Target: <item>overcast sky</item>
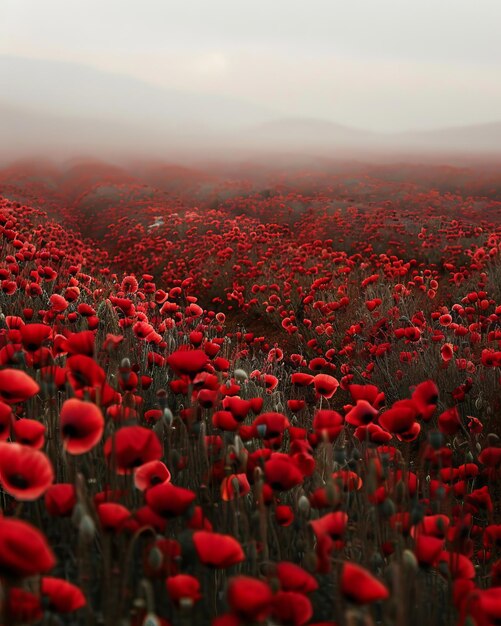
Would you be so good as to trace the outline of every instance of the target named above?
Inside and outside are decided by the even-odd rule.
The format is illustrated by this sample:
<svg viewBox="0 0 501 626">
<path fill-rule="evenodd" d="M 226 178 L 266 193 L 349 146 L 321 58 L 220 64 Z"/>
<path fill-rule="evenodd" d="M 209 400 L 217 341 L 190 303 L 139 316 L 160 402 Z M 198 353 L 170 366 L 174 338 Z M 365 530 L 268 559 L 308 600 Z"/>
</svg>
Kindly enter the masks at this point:
<svg viewBox="0 0 501 626">
<path fill-rule="evenodd" d="M 443 126 L 489 122 L 501 119 L 501 0 L 91 0 L 0 0 L 0 54 L 70 61 L 133 76 L 157 85 L 195 92 L 225 94 L 274 109 L 278 116 L 321 118 L 348 125 L 377 130 L 425 129 Z"/>
</svg>

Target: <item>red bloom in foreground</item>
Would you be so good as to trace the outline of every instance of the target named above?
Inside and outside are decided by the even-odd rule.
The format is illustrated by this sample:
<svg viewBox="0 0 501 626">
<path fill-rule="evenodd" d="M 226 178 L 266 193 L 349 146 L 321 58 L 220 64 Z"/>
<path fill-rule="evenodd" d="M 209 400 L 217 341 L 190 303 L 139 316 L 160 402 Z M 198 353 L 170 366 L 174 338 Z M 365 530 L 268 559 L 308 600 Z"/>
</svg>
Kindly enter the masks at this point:
<svg viewBox="0 0 501 626">
<path fill-rule="evenodd" d="M 345 562 L 343 565 L 340 583 L 341 592 L 348 600 L 357 604 L 366 604 L 378 601 L 383 600 L 389 597 L 389 592 L 385 585 L 384 585 L 364 568 L 351 562 Z"/>
<path fill-rule="evenodd" d="M 91 450 L 101 439 L 104 428 L 104 419 L 99 407 L 92 403 L 83 401 L 76 398 L 72 398 L 65 401 L 62 407 L 60 415 L 61 430 L 63 438 L 63 446 L 68 453 L 76 455 L 85 453 Z"/>
<path fill-rule="evenodd" d="M 54 611 L 61 613 L 67 613 L 75 611 L 86 605 L 86 600 L 84 595 L 80 588 L 73 584 L 63 579 L 52 577 L 42 577 L 40 587 L 41 594 L 47 597 L 49 602 L 49 607 Z"/>
<path fill-rule="evenodd" d="M 177 375 L 187 375 L 192 378 L 199 372 L 203 370 L 209 361 L 209 359 L 205 352 L 201 350 L 178 350 L 167 357 L 167 362 Z"/>
<path fill-rule="evenodd" d="M 112 436 L 107 439 L 104 446 L 104 453 L 108 461 L 113 461 L 116 465 L 116 471 L 121 474 L 126 473 L 150 461 L 161 459 L 162 453 L 162 447 L 160 442 L 154 431 L 140 426 L 128 426 L 120 429 Z"/>
<path fill-rule="evenodd" d="M 190 575 L 180 574 L 167 578 L 166 582 L 166 586 L 169 597 L 173 603 L 177 606 L 194 603 L 201 599 L 200 588 L 200 583 L 196 578 Z"/>
<path fill-rule="evenodd" d="M 236 564 L 243 561 L 245 557 L 244 553 L 240 544 L 233 536 L 203 531 L 198 531 L 193 534 L 193 540 L 199 559 L 204 564 L 216 568 L 222 569 Z"/>
<path fill-rule="evenodd" d="M 29 376 L 24 372 L 20 370 L 6 368 L 0 371 L 0 400 L 8 404 L 13 404 L 24 401 L 38 393 L 39 389 L 39 385 Z"/>
<path fill-rule="evenodd" d="M 39 530 L 27 523 L 18 519 L 0 518 L 0 576 L 25 577 L 47 572 L 53 568 L 56 562 L 53 554 L 44 536 Z"/>
<path fill-rule="evenodd" d="M 257 579 L 246 576 L 238 576 L 231 579 L 228 585 L 227 596 L 229 605 L 232 611 L 239 617 L 245 620 L 252 621 L 261 621 L 265 619 L 271 611 L 273 598 L 272 592 L 269 586 L 264 582 Z"/>
<path fill-rule="evenodd" d="M 52 465 L 47 456 L 42 452 L 30 447 L 15 443 L 0 442 L 0 482 L 4 490 L 18 500 L 23 501 L 35 500 L 48 490 L 54 479 L 54 473 Z"/>
<path fill-rule="evenodd" d="M 168 482 L 165 482 L 150 488 L 146 492 L 146 502 L 151 509 L 157 514 L 167 518 L 174 517 L 181 515 L 187 511 L 195 499 L 195 493 L 190 490 L 178 487 Z"/>
</svg>

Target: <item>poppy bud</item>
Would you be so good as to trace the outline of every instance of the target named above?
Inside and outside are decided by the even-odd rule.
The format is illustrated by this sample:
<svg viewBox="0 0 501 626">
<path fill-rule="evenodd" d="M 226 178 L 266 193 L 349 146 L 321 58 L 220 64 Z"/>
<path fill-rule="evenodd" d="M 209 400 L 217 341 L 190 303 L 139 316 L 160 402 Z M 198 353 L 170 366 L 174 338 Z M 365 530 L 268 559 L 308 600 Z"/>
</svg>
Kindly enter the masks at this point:
<svg viewBox="0 0 501 626">
<path fill-rule="evenodd" d="M 428 433 L 428 440 L 433 449 L 436 450 L 440 449 L 442 447 L 444 438 L 442 433 L 440 431 L 436 430 Z"/>
<path fill-rule="evenodd" d="M 305 495 L 301 495 L 299 499 L 298 500 L 298 508 L 302 515 L 306 516 L 304 517 L 309 517 L 311 509 L 310 503 L 308 499 Z"/>
<path fill-rule="evenodd" d="M 80 503 L 76 503 L 74 507 L 73 506 L 72 518 L 72 522 L 75 526 L 79 526 L 80 523 L 82 518 L 86 513 L 85 507 Z"/>
<path fill-rule="evenodd" d="M 395 514 L 396 510 L 395 503 L 390 498 L 386 498 L 379 506 L 379 511 L 381 516 L 388 518 Z"/>
<path fill-rule="evenodd" d="M 404 549 L 402 556 L 402 560 L 405 567 L 413 572 L 416 572 L 418 568 L 418 562 L 414 552 L 408 549 Z"/>
<path fill-rule="evenodd" d="M 240 382 L 244 381 L 248 379 L 248 376 L 245 370 L 239 368 L 235 370 L 234 375 L 235 379 Z"/>
<path fill-rule="evenodd" d="M 145 617 L 142 623 L 142 626 L 160 626 L 160 622 L 157 616 L 153 613 L 148 613 Z"/>
<path fill-rule="evenodd" d="M 94 538 L 96 529 L 95 524 L 90 515 L 84 514 L 80 521 L 79 526 L 79 535 L 81 539 L 85 542 L 90 543 Z"/>
<path fill-rule="evenodd" d="M 150 567 L 154 570 L 159 570 L 162 565 L 163 561 L 163 555 L 160 549 L 155 545 L 150 551 L 148 555 L 148 563 Z"/>
<path fill-rule="evenodd" d="M 172 426 L 173 420 L 173 415 L 171 410 L 167 407 L 166 406 L 163 410 L 162 419 L 164 424 L 168 427 Z"/>
</svg>

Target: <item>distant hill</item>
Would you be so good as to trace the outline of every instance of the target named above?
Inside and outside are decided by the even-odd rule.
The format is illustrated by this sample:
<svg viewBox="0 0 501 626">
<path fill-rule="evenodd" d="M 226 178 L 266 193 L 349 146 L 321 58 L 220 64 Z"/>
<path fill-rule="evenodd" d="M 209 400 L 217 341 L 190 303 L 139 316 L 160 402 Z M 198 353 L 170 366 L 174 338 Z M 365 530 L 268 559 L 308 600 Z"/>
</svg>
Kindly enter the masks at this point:
<svg viewBox="0 0 501 626">
<path fill-rule="evenodd" d="M 416 132 L 380 133 L 341 125 L 328 120 L 305 118 L 281 118 L 276 112 L 245 101 L 207 93 L 197 94 L 161 88 L 128 76 L 98 70 L 75 63 L 25 59 L 0 55 L 0 161 L 4 163 L 23 157 L 52 157 L 65 159 L 76 156 L 118 161 L 125 158 L 140 160 L 156 159 L 180 163 L 213 159 L 230 161 L 269 155 L 279 158 L 344 158 L 367 159 L 379 157 L 408 158 L 426 154 L 449 155 L 501 155 L 501 122 Z"/>
</svg>

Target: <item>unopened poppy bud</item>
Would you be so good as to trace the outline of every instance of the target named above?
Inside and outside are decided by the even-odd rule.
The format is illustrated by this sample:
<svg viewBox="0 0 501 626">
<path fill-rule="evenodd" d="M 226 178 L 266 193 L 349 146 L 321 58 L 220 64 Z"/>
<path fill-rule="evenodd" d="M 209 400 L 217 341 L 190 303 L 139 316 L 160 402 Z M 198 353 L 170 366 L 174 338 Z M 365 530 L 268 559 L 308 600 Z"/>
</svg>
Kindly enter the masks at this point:
<svg viewBox="0 0 501 626">
<path fill-rule="evenodd" d="M 302 515 L 306 517 L 310 515 L 311 507 L 310 503 L 308 499 L 305 495 L 301 495 L 298 500 L 298 508 Z"/>
<path fill-rule="evenodd" d="M 160 626 L 160 622 L 157 616 L 153 613 L 148 613 L 145 617 L 142 623 L 142 626 Z"/>
<path fill-rule="evenodd" d="M 262 438 L 265 437 L 266 433 L 266 424 L 258 424 L 256 428 L 258 436 Z"/>
<path fill-rule="evenodd" d="M 305 554 L 303 561 L 304 567 L 307 571 L 312 572 L 316 572 L 318 565 L 318 556 L 314 551 L 310 551 Z"/>
<path fill-rule="evenodd" d="M 379 506 L 379 511 L 381 515 L 382 516 L 388 518 L 392 516 L 396 511 L 396 507 L 394 502 L 390 498 L 386 498 Z"/>
<path fill-rule="evenodd" d="M 374 553 L 371 558 L 371 565 L 373 569 L 377 569 L 381 567 L 384 563 L 384 560 L 382 556 L 379 552 L 374 552 Z"/>
<path fill-rule="evenodd" d="M 166 406 L 163 410 L 162 419 L 164 424 L 168 427 L 172 426 L 173 420 L 173 415 L 171 410 L 167 407 Z"/>
<path fill-rule="evenodd" d="M 238 497 L 240 490 L 240 484 L 237 478 L 233 478 L 231 481 L 232 488 L 236 496 Z"/>
<path fill-rule="evenodd" d="M 414 552 L 408 549 L 404 549 L 402 556 L 402 560 L 405 567 L 412 571 L 417 571 L 418 567 L 418 562 Z"/>
<path fill-rule="evenodd" d="M 328 502 L 330 506 L 335 506 L 339 500 L 339 491 L 335 484 L 330 480 L 326 485 L 325 489 L 327 502 Z"/>
<path fill-rule="evenodd" d="M 235 379 L 240 382 L 244 381 L 248 379 L 248 375 L 245 371 L 245 370 L 239 368 L 235 370 L 234 375 Z"/>
<path fill-rule="evenodd" d="M 428 433 L 428 439 L 429 443 L 433 449 L 437 450 L 441 447 L 442 447 L 444 439 L 443 435 L 440 431 L 436 430 Z"/>
<path fill-rule="evenodd" d="M 179 605 L 181 609 L 186 610 L 191 610 L 194 605 L 194 600 L 190 597 L 184 597 L 179 600 Z"/>
<path fill-rule="evenodd" d="M 404 500 L 406 493 L 406 487 L 403 481 L 401 480 L 400 480 L 396 483 L 395 488 L 395 501 L 397 504 L 401 504 Z"/>
<path fill-rule="evenodd" d="M 335 448 L 333 452 L 334 452 L 334 460 L 336 463 L 343 464 L 346 460 L 346 450 L 343 448 Z"/>
<path fill-rule="evenodd" d="M 415 503 L 411 510 L 411 523 L 412 525 L 416 525 L 420 523 L 423 519 L 425 512 L 424 506 L 420 503 Z"/>
<path fill-rule="evenodd" d="M 235 454 L 239 457 L 242 451 L 244 446 L 243 445 L 242 439 L 237 435 L 235 435 L 233 444 L 235 450 Z"/>
<path fill-rule="evenodd" d="M 163 555 L 161 551 L 157 546 L 153 546 L 150 551 L 148 555 L 148 563 L 152 569 L 157 570 L 162 566 L 163 560 Z"/>
<path fill-rule="evenodd" d="M 131 366 L 130 359 L 127 357 L 126 357 L 122 359 L 120 366 L 121 369 L 126 370 L 130 370 Z"/>
<path fill-rule="evenodd" d="M 94 538 L 96 530 L 94 521 L 92 519 L 89 514 L 85 514 L 80 521 L 79 526 L 79 534 L 81 539 L 86 542 L 91 542 Z"/>
<path fill-rule="evenodd" d="M 82 518 L 86 513 L 85 507 L 80 503 L 78 501 L 73 508 L 72 515 L 72 521 L 75 526 L 79 525 Z"/>
<path fill-rule="evenodd" d="M 160 439 L 163 437 L 164 431 L 164 422 L 162 421 L 157 421 L 153 427 L 153 430 Z"/>
</svg>

